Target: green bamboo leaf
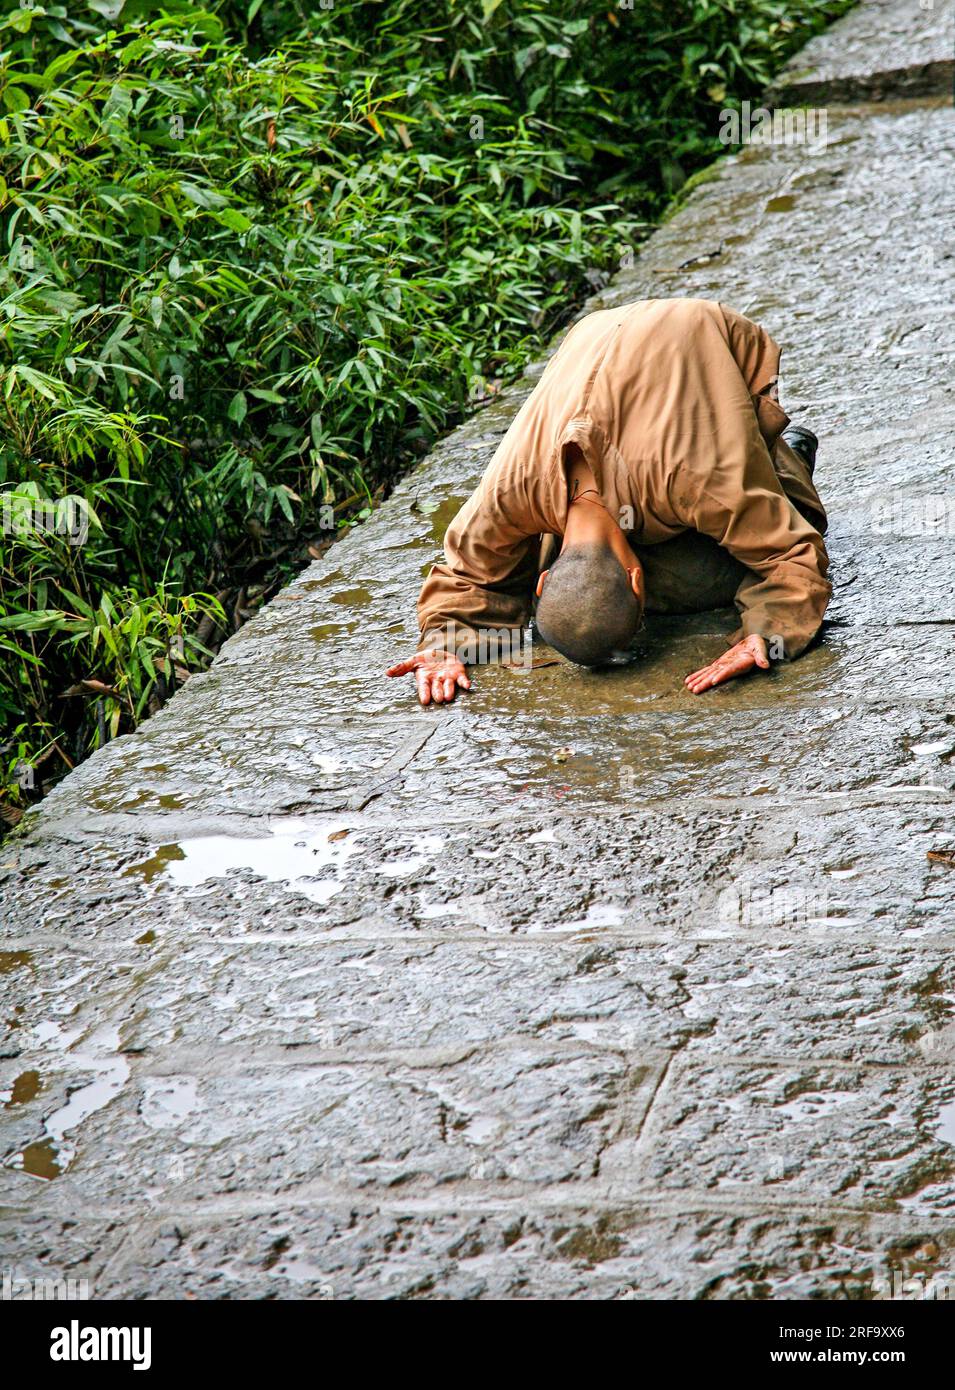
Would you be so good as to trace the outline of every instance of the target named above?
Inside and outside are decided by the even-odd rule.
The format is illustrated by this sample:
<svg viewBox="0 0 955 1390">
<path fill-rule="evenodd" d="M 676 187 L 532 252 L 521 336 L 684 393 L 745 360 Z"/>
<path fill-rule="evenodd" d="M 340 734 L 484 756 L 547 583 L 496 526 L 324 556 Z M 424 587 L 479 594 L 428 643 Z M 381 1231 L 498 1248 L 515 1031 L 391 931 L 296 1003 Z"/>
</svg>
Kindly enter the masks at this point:
<svg viewBox="0 0 955 1390">
<path fill-rule="evenodd" d="M 2 98 L 4 106 L 9 110 L 15 112 L 21 112 L 30 108 L 31 104 L 29 95 L 18 86 L 7 85 L 3 92 Z"/>
<path fill-rule="evenodd" d="M 239 233 L 243 233 L 251 229 L 254 224 L 252 220 L 234 208 L 226 208 L 214 215 L 216 221 L 228 228 Z"/>
<path fill-rule="evenodd" d="M 7 651 L 23 660 L 38 668 L 42 667 L 42 662 L 40 658 L 31 652 L 16 645 L 5 641 L 0 640 L 0 651 Z"/>
<path fill-rule="evenodd" d="M 21 362 L 15 365 L 10 372 L 11 377 L 16 374 L 30 385 L 44 397 L 56 403 L 59 399 L 58 391 L 62 394 L 61 383 L 55 378 L 26 365 Z"/>
</svg>

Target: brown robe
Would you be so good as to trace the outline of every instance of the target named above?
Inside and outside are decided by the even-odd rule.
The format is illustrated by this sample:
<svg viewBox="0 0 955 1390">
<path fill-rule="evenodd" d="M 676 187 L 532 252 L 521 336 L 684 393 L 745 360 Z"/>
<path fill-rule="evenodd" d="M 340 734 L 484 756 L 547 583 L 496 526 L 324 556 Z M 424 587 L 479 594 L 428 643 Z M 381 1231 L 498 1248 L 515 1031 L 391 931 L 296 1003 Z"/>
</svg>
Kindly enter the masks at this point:
<svg viewBox="0 0 955 1390">
<path fill-rule="evenodd" d="M 474 646 L 478 629 L 520 628 L 529 620 L 543 536 L 562 536 L 569 502 L 564 466 L 567 446 L 578 445 L 591 469 L 604 502 L 641 551 L 692 530 L 712 538 L 747 569 L 735 597 L 742 624 L 730 641 L 755 633 L 782 642 L 786 657 L 798 656 L 817 633 L 831 593 L 824 541 L 826 515 L 804 464 L 779 436 L 790 420 L 773 397 L 781 350 L 763 329 L 715 300 L 646 300 L 588 315 L 571 328 L 509 428 L 476 489 L 452 522 L 445 536 L 446 563 L 433 566 L 419 597 L 420 647 Z"/>
</svg>

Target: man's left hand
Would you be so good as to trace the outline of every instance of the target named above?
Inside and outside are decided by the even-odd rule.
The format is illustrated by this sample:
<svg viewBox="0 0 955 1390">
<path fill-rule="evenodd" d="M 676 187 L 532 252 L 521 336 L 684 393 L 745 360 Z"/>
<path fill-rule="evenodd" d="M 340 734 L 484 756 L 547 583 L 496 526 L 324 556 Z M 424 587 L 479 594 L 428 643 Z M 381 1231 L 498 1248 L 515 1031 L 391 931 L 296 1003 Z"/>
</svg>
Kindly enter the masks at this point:
<svg viewBox="0 0 955 1390">
<path fill-rule="evenodd" d="M 692 693 L 699 694 L 727 681 L 750 672 L 753 668 L 768 669 L 770 665 L 765 638 L 758 635 L 751 635 L 736 644 L 713 663 L 687 676 L 684 683 Z"/>
</svg>

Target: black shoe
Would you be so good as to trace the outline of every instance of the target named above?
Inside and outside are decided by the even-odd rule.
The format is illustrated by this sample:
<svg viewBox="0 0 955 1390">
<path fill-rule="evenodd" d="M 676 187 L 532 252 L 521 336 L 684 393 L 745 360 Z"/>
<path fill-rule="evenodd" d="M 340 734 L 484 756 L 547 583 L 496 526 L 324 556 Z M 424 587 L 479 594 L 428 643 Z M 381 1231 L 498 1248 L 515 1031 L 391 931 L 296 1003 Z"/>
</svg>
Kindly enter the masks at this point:
<svg viewBox="0 0 955 1390">
<path fill-rule="evenodd" d="M 788 443 L 790 447 L 806 465 L 811 478 L 813 474 L 818 446 L 818 438 L 813 432 L 803 427 L 791 425 L 783 431 L 782 438 Z"/>
</svg>

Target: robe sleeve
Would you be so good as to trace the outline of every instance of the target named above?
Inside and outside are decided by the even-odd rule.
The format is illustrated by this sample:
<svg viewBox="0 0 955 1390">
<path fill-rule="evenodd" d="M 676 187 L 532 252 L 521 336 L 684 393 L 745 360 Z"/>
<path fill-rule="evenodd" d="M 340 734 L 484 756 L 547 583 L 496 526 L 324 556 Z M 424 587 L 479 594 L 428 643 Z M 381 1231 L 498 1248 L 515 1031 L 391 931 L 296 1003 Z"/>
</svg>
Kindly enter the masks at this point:
<svg viewBox="0 0 955 1390">
<path fill-rule="evenodd" d="M 777 654 L 790 660 L 802 653 L 817 634 L 832 591 L 828 578 L 828 555 L 820 532 L 791 502 L 761 440 L 704 479 L 682 508 L 684 522 L 716 540 L 753 573 L 742 580 L 735 599 L 741 615 L 741 628 L 730 638 L 731 644 L 755 633 L 777 647 Z"/>
<path fill-rule="evenodd" d="M 466 662 L 493 659 L 507 650 L 514 652 L 520 646 L 521 630 L 530 617 L 539 550 L 539 530 L 535 530 L 524 500 L 514 489 L 487 478 L 454 518 L 444 538 L 445 563 L 434 565 L 425 581 L 417 605 L 421 632 L 419 651 L 434 647 L 457 652 Z"/>
</svg>

